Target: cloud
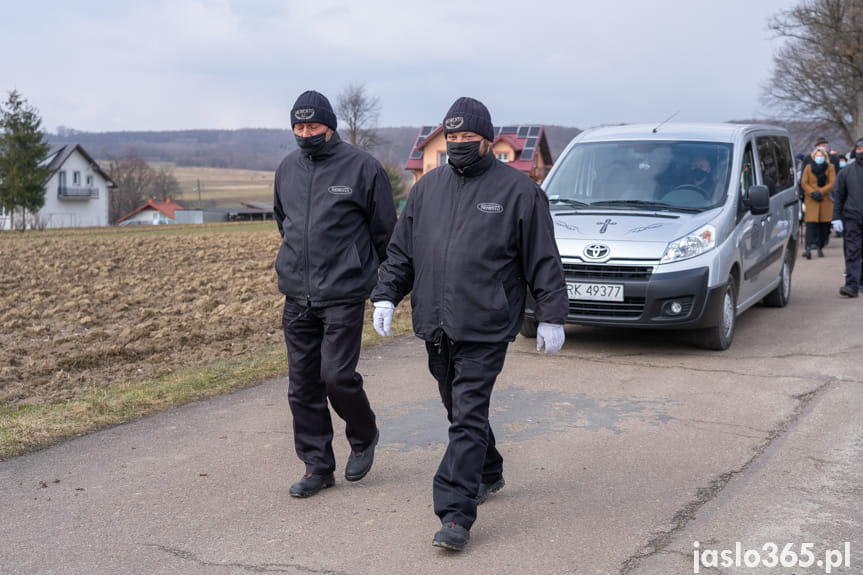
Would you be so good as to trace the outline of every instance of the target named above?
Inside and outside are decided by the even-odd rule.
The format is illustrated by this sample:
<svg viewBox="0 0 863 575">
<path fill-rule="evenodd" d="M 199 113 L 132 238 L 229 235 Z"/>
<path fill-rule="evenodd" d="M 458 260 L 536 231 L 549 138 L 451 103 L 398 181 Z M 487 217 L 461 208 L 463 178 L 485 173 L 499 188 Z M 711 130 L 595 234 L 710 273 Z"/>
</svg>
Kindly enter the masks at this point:
<svg viewBox="0 0 863 575">
<path fill-rule="evenodd" d="M 797 3 L 791 0 L 742 1 L 625 0 L 609 3 L 439 0 L 435 3 L 406 3 L 401 0 L 371 0 L 361 3 L 327 0 L 304 2 L 280 0 L 142 0 L 138 2 L 35 0 L 9 4 L 0 23 L 0 52 L 15 55 L 0 62 L 0 91 L 19 90 L 40 112 L 48 129 L 61 125 L 89 131 L 207 128 L 285 127 L 292 102 L 304 89 L 318 89 L 333 99 L 349 84 L 361 84 L 381 101 L 381 126 L 418 125 L 437 122 L 455 98 L 467 94 L 484 101 L 500 123 L 534 122 L 585 127 L 595 124 L 660 120 L 680 109 L 680 119 L 717 121 L 757 116 L 762 85 L 772 69 L 773 48 L 766 26 L 768 17 Z"/>
</svg>

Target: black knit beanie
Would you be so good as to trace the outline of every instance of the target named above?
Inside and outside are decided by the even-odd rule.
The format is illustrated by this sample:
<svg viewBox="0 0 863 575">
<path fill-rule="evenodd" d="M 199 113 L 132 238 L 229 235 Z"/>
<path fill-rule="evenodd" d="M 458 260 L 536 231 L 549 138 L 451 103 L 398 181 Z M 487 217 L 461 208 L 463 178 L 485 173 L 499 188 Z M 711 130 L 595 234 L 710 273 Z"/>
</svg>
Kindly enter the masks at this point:
<svg viewBox="0 0 863 575">
<path fill-rule="evenodd" d="M 446 115 L 443 124 L 445 137 L 450 133 L 468 131 L 476 133 L 490 141 L 494 141 L 494 130 L 488 109 L 480 101 L 467 97 L 461 97 L 453 103 Z"/>
<path fill-rule="evenodd" d="M 291 111 L 291 127 L 298 123 L 320 123 L 334 130 L 337 128 L 337 119 L 327 98 L 322 94 L 313 90 L 309 90 L 301 94 L 297 99 Z"/>
</svg>

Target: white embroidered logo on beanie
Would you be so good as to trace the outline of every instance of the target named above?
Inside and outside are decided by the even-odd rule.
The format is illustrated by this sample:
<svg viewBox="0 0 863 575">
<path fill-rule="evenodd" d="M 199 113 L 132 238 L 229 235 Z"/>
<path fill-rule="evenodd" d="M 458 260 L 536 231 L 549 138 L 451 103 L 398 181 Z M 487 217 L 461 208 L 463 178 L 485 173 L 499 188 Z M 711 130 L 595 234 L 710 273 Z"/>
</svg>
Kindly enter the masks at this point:
<svg viewBox="0 0 863 575">
<path fill-rule="evenodd" d="M 448 130 L 452 131 L 457 129 L 463 126 L 464 122 L 464 118 L 459 116 L 460 117 L 451 117 L 446 119 L 445 125 Z"/>
<path fill-rule="evenodd" d="M 315 114 L 315 108 L 303 108 L 301 109 L 297 109 L 294 113 L 295 118 L 298 120 L 309 120 L 313 118 Z"/>
</svg>

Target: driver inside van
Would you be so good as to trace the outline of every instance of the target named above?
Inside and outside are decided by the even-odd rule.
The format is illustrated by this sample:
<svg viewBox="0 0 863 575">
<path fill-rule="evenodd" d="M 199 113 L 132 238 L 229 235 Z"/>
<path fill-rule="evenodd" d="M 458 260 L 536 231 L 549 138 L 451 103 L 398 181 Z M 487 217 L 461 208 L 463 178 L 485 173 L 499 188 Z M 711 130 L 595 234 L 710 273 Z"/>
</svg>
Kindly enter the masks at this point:
<svg viewBox="0 0 863 575">
<path fill-rule="evenodd" d="M 691 184 L 712 192 L 710 179 L 711 177 L 711 165 L 708 159 L 702 155 L 697 155 L 692 160 L 690 166 L 690 170 L 692 178 Z"/>
</svg>

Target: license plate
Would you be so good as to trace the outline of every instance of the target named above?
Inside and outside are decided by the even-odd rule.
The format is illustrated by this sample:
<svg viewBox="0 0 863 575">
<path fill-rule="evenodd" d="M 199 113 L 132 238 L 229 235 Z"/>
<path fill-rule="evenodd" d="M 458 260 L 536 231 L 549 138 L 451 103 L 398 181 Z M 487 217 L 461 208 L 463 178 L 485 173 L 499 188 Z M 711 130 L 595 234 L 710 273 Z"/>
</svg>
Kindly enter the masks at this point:
<svg viewBox="0 0 863 575">
<path fill-rule="evenodd" d="M 623 284 L 603 284 L 595 283 L 567 282 L 567 290 L 569 299 L 582 300 L 607 301 L 613 301 L 622 302 L 624 298 Z"/>
</svg>

